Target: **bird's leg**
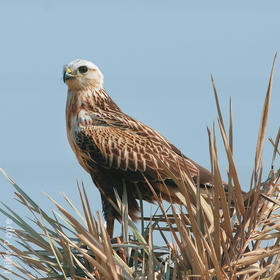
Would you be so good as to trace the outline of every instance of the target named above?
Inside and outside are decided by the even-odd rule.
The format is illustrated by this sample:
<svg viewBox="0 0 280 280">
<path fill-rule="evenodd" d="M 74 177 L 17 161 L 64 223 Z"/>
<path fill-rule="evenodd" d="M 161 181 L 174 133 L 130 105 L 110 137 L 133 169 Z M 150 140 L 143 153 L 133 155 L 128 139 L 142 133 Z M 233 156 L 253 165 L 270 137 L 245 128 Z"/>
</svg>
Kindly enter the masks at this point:
<svg viewBox="0 0 280 280">
<path fill-rule="evenodd" d="M 103 213 L 106 223 L 106 228 L 108 233 L 111 239 L 113 237 L 114 227 L 114 221 L 116 217 L 116 216 L 114 213 L 115 211 L 113 207 L 107 197 L 106 197 L 102 194 L 101 193 L 101 197 L 102 203 Z"/>
<path fill-rule="evenodd" d="M 106 224 L 107 231 L 108 233 L 110 238 L 114 237 L 113 236 L 114 228 L 114 222 L 115 218 L 111 215 L 107 215 L 105 216 Z"/>
</svg>

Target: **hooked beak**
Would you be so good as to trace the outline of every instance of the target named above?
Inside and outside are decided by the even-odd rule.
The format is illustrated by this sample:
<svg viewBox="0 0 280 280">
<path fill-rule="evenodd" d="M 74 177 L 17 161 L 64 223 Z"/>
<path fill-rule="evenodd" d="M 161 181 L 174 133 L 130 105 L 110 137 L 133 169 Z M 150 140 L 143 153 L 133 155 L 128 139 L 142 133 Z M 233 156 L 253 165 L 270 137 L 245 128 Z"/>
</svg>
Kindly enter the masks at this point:
<svg viewBox="0 0 280 280">
<path fill-rule="evenodd" d="M 68 80 L 73 77 L 75 76 L 73 75 L 71 70 L 68 66 L 67 68 L 64 68 L 63 79 L 63 80 L 65 84 L 66 80 Z"/>
</svg>

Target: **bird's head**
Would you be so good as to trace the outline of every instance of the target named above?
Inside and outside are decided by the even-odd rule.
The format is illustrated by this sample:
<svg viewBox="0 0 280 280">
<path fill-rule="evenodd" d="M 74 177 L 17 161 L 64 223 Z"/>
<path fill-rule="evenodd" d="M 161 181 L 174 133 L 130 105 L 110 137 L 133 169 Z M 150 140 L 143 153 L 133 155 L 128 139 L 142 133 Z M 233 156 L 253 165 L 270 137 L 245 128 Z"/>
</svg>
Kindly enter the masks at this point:
<svg viewBox="0 0 280 280">
<path fill-rule="evenodd" d="M 91 62 L 86 60 L 77 59 L 77 60 L 72 61 L 63 67 L 63 80 L 68 86 L 69 90 L 77 90 L 77 89 L 89 87 L 97 89 L 103 88 L 103 75 L 97 66 Z"/>
</svg>

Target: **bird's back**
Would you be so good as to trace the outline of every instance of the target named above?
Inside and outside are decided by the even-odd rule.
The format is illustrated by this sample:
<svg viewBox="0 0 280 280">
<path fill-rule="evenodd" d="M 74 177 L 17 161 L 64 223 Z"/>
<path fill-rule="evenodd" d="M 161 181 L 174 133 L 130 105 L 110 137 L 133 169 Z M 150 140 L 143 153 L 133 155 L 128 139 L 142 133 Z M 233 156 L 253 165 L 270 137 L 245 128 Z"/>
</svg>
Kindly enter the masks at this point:
<svg viewBox="0 0 280 280">
<path fill-rule="evenodd" d="M 118 170 L 124 177 L 129 175 L 133 180 L 144 180 L 140 173 L 147 176 L 150 180 L 171 179 L 168 173 L 172 172 L 174 176 L 180 176 L 180 170 L 187 170 L 194 179 L 200 174 L 200 183 L 203 184 L 211 183 L 212 177 L 208 171 L 186 157 L 173 145 L 169 143 L 166 139 L 153 129 L 123 113 L 107 94 L 104 89 L 93 92 L 87 89 L 82 91 L 74 93 L 69 93 L 66 108 L 67 133 L 70 144 L 78 159 L 81 165 L 85 168 L 87 172 L 92 173 L 92 166 L 99 166 L 106 169 L 111 169 L 115 174 Z"/>
</svg>

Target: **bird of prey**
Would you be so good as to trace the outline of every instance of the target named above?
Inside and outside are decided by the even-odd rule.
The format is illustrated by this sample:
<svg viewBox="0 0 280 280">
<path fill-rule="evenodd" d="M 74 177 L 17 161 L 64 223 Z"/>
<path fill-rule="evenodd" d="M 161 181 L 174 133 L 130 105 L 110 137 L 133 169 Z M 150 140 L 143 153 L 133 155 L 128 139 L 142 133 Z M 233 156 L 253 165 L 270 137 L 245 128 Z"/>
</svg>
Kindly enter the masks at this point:
<svg viewBox="0 0 280 280">
<path fill-rule="evenodd" d="M 97 66 L 90 61 L 77 59 L 64 66 L 63 73 L 63 79 L 68 87 L 68 91 L 66 107 L 66 123 L 68 140 L 80 164 L 90 175 L 94 183 L 100 190 L 103 212 L 107 225 L 108 233 L 112 238 L 115 218 L 120 220 L 120 215 L 111 204 L 108 198 L 116 202 L 114 189 L 122 196 L 124 183 L 126 185 L 128 200 L 128 213 L 133 220 L 137 220 L 139 208 L 137 200 L 140 192 L 143 199 L 149 202 L 155 201 L 154 196 L 150 188 L 147 184 L 146 179 L 150 182 L 156 193 L 165 200 L 178 202 L 175 196 L 170 196 L 166 189 L 176 189 L 174 178 L 181 178 L 180 172 L 185 170 L 194 181 L 205 187 L 211 186 L 213 178 L 210 172 L 185 156 L 165 138 L 155 130 L 126 114 L 117 106 L 104 89 L 103 75 Z"/>
</svg>

